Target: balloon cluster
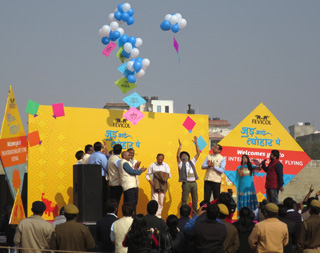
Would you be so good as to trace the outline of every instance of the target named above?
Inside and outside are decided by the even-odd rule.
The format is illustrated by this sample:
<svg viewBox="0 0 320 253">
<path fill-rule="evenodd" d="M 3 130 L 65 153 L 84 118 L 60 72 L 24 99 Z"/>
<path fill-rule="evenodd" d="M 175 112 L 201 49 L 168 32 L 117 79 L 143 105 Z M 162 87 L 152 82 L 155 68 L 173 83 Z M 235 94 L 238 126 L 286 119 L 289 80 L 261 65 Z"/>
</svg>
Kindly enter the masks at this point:
<svg viewBox="0 0 320 253">
<path fill-rule="evenodd" d="M 139 53 L 140 53 L 138 47 L 140 47 L 141 46 L 143 42 L 141 38 L 137 38 L 133 36 L 128 37 L 126 34 L 123 34 L 119 39 L 118 43 L 119 47 L 123 47 L 122 56 L 126 58 L 134 58 L 138 57 Z"/>
<path fill-rule="evenodd" d="M 119 24 L 116 22 L 114 21 L 110 23 L 110 27 L 109 25 L 104 25 L 99 31 L 99 35 L 102 37 L 101 42 L 105 45 L 109 44 L 110 41 L 115 41 L 121 37 L 124 33 L 124 32 L 123 28 L 119 27 Z"/>
<path fill-rule="evenodd" d="M 146 58 L 144 59 L 143 59 L 140 57 L 139 57 L 135 59 L 131 59 L 127 64 L 127 74 L 126 72 L 128 82 L 130 83 L 134 83 L 136 82 L 136 78 L 140 78 L 144 76 L 146 68 L 150 65 L 150 60 Z M 136 73 L 136 77 L 135 75 Z"/>
<path fill-rule="evenodd" d="M 111 21 L 126 22 L 128 26 L 129 25 L 132 25 L 134 22 L 135 21 L 133 17 L 134 11 L 129 3 L 123 3 L 119 4 L 114 13 L 110 13 L 109 16 L 109 20 Z"/>
<path fill-rule="evenodd" d="M 179 13 L 175 13 L 177 14 L 167 14 L 165 17 L 163 22 L 161 23 L 160 28 L 164 31 L 172 30 L 172 32 L 177 33 L 179 30 L 184 28 L 185 26 L 186 28 L 187 23 L 186 19 L 182 18 L 182 15 Z"/>
</svg>

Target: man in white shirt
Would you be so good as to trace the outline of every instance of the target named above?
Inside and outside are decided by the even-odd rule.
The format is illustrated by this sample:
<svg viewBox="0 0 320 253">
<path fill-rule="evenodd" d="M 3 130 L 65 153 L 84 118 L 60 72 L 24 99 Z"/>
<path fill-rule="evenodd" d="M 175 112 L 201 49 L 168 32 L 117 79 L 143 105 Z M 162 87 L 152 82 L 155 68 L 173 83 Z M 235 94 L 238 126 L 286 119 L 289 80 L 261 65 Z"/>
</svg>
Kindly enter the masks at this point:
<svg viewBox="0 0 320 253">
<path fill-rule="evenodd" d="M 90 144 L 89 144 L 85 146 L 85 152 L 84 156 L 82 160 L 82 164 L 88 164 L 88 163 L 90 156 L 94 151 L 93 146 Z"/>
<path fill-rule="evenodd" d="M 149 166 L 148 171 L 146 175 L 146 178 L 149 182 L 151 186 L 151 199 L 157 201 L 158 205 L 158 209 L 156 215 L 157 216 L 161 218 L 161 215 L 163 207 L 163 202 L 167 189 L 167 181 L 171 176 L 170 172 L 170 168 L 167 164 L 163 162 L 164 158 L 164 155 L 160 153 L 156 156 L 157 162 L 153 163 Z"/>
<path fill-rule="evenodd" d="M 179 182 L 182 182 L 182 203 L 180 204 L 187 204 L 189 193 L 191 193 L 192 201 L 192 206 L 193 214 L 195 214 L 197 210 L 198 197 L 197 184 L 196 179 L 197 181 L 198 177 L 195 167 L 196 162 L 200 154 L 200 151 L 197 142 L 197 137 L 195 136 L 193 141 L 196 147 L 196 152 L 197 152 L 193 159 L 190 162 L 190 157 L 189 153 L 184 151 L 182 153 L 181 150 L 182 145 L 179 139 L 179 147 L 177 153 L 177 159 L 179 171 Z"/>
</svg>

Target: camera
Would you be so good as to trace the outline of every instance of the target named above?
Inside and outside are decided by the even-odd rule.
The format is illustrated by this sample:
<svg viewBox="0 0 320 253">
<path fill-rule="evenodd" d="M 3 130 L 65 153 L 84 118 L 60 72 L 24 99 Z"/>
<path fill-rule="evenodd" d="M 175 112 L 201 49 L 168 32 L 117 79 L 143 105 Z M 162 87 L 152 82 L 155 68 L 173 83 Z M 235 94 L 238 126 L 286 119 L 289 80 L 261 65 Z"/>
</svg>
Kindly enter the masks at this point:
<svg viewBox="0 0 320 253">
<path fill-rule="evenodd" d="M 232 189 L 228 189 L 228 192 L 221 192 L 219 196 L 219 203 L 226 205 L 228 209 L 230 214 L 235 212 L 237 205 L 235 201 L 232 196 L 233 194 L 233 193 Z"/>
</svg>

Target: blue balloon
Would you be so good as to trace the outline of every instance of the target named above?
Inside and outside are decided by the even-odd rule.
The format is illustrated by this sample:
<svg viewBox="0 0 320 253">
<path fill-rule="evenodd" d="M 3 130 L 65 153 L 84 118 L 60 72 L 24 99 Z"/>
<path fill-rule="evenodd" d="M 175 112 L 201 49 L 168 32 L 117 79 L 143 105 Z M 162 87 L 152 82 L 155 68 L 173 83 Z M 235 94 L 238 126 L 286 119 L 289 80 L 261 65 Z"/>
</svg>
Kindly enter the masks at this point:
<svg viewBox="0 0 320 253">
<path fill-rule="evenodd" d="M 133 65 L 134 70 L 137 72 L 139 72 L 141 70 L 142 66 L 142 62 L 138 61 L 135 61 Z"/>
<path fill-rule="evenodd" d="M 127 25 L 132 25 L 134 22 L 135 21 L 133 17 L 130 16 L 127 21 Z"/>
<path fill-rule="evenodd" d="M 124 34 L 120 37 L 119 41 L 121 42 L 122 46 L 127 42 L 128 42 L 128 36 L 125 34 Z"/>
<path fill-rule="evenodd" d="M 116 11 L 114 14 L 114 18 L 119 21 L 121 21 L 121 19 L 122 15 L 120 11 Z"/>
<path fill-rule="evenodd" d="M 137 57 L 135 61 L 142 62 L 143 59 L 140 57 L 138 57 L 138 59 Z"/>
<path fill-rule="evenodd" d="M 133 75 L 128 75 L 127 79 L 129 83 L 135 83 L 136 81 L 136 77 Z"/>
<path fill-rule="evenodd" d="M 127 53 L 124 49 L 122 52 L 122 56 L 126 58 L 129 58 L 130 57 L 130 53 Z"/>
<path fill-rule="evenodd" d="M 134 12 L 134 11 L 131 7 L 130 10 L 128 12 L 129 16 L 133 16 Z"/>
<path fill-rule="evenodd" d="M 126 72 L 127 76 L 130 75 L 134 75 L 135 72 L 129 71 L 131 70 L 126 69 Z"/>
<path fill-rule="evenodd" d="M 119 10 L 122 14 L 123 10 L 122 9 L 123 3 L 120 3 L 118 6 L 118 12 Z"/>
<path fill-rule="evenodd" d="M 136 42 L 136 38 L 134 36 L 130 36 L 128 39 L 128 42 L 132 44 L 132 46 L 134 46 Z"/>
<path fill-rule="evenodd" d="M 101 40 L 101 42 L 105 45 L 109 44 L 110 40 L 109 37 L 103 37 Z"/>
<path fill-rule="evenodd" d="M 133 61 L 133 63 L 136 59 L 133 58 L 128 61 Z"/>
<path fill-rule="evenodd" d="M 127 22 L 128 18 L 129 18 L 129 14 L 127 12 L 123 12 L 121 16 L 121 19 L 126 22 Z"/>
<path fill-rule="evenodd" d="M 116 41 L 120 36 L 120 32 L 119 31 L 115 31 L 112 33 L 112 37 L 115 38 Z"/>
<path fill-rule="evenodd" d="M 173 24 L 171 28 L 172 32 L 177 33 L 180 29 L 178 24 L 174 24 L 174 26 Z"/>
<path fill-rule="evenodd" d="M 161 23 L 160 28 L 164 31 L 170 30 L 171 26 L 171 24 L 169 20 L 165 20 Z"/>
</svg>

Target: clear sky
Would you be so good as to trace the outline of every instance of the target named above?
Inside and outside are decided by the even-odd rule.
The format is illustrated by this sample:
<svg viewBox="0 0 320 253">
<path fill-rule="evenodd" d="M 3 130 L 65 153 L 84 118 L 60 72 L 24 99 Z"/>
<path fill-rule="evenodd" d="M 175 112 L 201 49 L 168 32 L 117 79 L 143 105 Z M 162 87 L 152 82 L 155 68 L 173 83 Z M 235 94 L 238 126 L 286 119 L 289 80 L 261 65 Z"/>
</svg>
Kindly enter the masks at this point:
<svg viewBox="0 0 320 253">
<path fill-rule="evenodd" d="M 238 1 L 142 0 L 129 1 L 134 11 L 135 23 L 130 26 L 122 24 L 125 33 L 143 39 L 143 44 L 140 48 L 140 57 L 150 59 L 151 63 L 144 77 L 138 79 L 136 91 L 142 96 L 157 96 L 164 100 L 174 100 L 174 112 L 185 113 L 189 103 L 199 113 L 228 120 L 234 127 L 256 107 L 263 102 L 286 128 L 299 121 L 310 122 L 320 129 L 319 105 L 320 81 L 320 0 L 300 1 L 293 0 L 247 1 Z M 23 122 L 26 127 L 27 117 L 25 110 L 29 98 L 43 105 L 63 102 L 65 106 L 74 107 L 101 108 L 108 102 L 122 102 L 123 98 L 131 93 L 123 94 L 114 82 L 123 76 L 116 68 L 122 64 L 116 56 L 117 49 L 107 58 L 101 54 L 104 47 L 97 32 L 103 25 L 110 24 L 108 17 L 121 1 L 103 0 L 0 0 L 0 113 L 1 121 L 4 114 L 9 85 L 12 85 Z M 175 35 L 170 31 L 164 32 L 159 27 L 166 14 L 180 12 L 189 24 Z M 172 45 L 174 35 L 180 46 L 181 67 L 177 55 Z"/>
</svg>

